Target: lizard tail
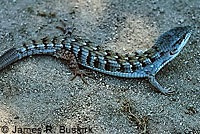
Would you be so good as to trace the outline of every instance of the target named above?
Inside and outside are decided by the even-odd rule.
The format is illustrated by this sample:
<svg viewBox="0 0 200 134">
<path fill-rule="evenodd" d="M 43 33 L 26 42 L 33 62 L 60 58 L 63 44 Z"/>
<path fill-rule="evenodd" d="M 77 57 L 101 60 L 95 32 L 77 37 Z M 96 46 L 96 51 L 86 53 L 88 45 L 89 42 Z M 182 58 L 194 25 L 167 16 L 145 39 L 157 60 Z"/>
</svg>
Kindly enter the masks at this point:
<svg viewBox="0 0 200 134">
<path fill-rule="evenodd" d="M 13 63 L 19 59 L 19 55 L 17 49 L 16 48 L 12 48 L 7 51 L 1 56 L 0 57 L 0 70 L 1 70 L 7 66 Z"/>
</svg>

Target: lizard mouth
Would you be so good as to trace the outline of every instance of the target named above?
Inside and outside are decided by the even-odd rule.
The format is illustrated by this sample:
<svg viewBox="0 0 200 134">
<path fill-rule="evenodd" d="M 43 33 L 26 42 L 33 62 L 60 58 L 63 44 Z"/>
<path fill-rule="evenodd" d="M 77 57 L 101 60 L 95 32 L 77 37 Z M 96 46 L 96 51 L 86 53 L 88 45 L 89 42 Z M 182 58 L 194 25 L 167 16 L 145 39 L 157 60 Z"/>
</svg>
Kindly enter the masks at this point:
<svg viewBox="0 0 200 134">
<path fill-rule="evenodd" d="M 174 55 L 179 52 L 178 49 L 173 49 L 175 50 L 170 51 L 170 55 Z"/>
</svg>

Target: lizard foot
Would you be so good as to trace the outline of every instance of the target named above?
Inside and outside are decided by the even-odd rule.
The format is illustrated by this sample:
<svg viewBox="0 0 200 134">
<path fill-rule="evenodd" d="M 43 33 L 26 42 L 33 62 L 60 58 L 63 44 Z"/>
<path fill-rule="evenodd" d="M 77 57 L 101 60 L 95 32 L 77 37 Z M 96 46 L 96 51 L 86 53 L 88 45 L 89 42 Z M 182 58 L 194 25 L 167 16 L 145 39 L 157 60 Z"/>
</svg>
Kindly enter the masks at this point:
<svg viewBox="0 0 200 134">
<path fill-rule="evenodd" d="M 84 76 L 86 76 L 92 78 L 92 76 L 88 74 L 91 74 L 91 72 L 84 72 L 80 71 L 76 71 L 75 70 L 74 75 L 71 79 L 72 82 L 77 76 L 81 76 L 80 77 L 83 82 L 83 83 L 88 84 L 84 78 Z"/>
<path fill-rule="evenodd" d="M 151 84 L 155 87 L 156 87 L 157 91 L 160 92 L 165 95 L 173 95 L 175 91 L 166 89 L 161 86 L 155 78 L 155 76 L 151 75 L 153 76 L 149 76 L 149 80 Z"/>
<path fill-rule="evenodd" d="M 174 90 L 162 89 L 164 90 L 159 90 L 159 92 L 160 92 L 164 95 L 172 95 L 176 92 Z"/>
<path fill-rule="evenodd" d="M 63 32 L 63 34 L 71 36 L 75 28 L 74 29 L 74 25 L 71 26 L 73 27 L 67 27 L 67 24 L 62 20 L 59 21 L 61 22 L 62 26 L 57 26 L 55 27 Z"/>
</svg>

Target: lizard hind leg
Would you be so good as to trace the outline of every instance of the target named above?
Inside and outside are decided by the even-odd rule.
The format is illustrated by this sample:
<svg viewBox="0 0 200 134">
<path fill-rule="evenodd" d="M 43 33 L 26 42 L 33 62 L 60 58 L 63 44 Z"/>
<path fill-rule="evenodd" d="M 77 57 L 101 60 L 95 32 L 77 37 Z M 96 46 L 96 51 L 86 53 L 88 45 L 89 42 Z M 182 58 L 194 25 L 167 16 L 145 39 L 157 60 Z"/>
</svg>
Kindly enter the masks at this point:
<svg viewBox="0 0 200 134">
<path fill-rule="evenodd" d="M 56 54 L 53 55 L 56 57 L 62 59 L 64 64 L 66 64 L 69 68 L 74 74 L 74 76 L 70 79 L 73 80 L 78 76 L 80 76 L 80 77 L 85 84 L 87 84 L 86 79 L 85 81 L 84 76 L 92 77 L 89 75 L 89 71 L 88 73 L 82 72 L 79 68 L 78 63 L 74 54 L 71 52 L 67 50 L 62 49 L 62 50 L 57 51 Z"/>
<path fill-rule="evenodd" d="M 55 27 L 63 32 L 63 34 L 71 36 L 74 30 L 75 30 L 74 25 L 70 26 L 72 27 L 67 27 L 67 24 L 62 20 L 59 21 L 61 22 L 62 26 L 57 26 Z"/>
<path fill-rule="evenodd" d="M 74 72 L 74 76 L 69 80 L 73 81 L 78 75 L 80 77 L 83 82 L 83 83 L 88 84 L 84 78 L 84 76 L 91 77 L 89 74 L 91 73 L 89 72 L 83 72 L 80 70 Z"/>
</svg>

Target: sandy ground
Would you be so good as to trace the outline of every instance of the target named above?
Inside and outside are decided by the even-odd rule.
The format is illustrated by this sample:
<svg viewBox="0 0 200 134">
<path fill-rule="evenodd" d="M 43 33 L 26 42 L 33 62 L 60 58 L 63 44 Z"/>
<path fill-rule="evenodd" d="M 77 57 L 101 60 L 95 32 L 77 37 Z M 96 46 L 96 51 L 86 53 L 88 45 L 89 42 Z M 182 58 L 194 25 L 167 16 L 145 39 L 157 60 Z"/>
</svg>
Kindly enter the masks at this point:
<svg viewBox="0 0 200 134">
<path fill-rule="evenodd" d="M 83 84 L 80 78 L 70 81 L 71 73 L 63 63 L 54 58 L 46 56 L 31 57 L 18 62 L 8 67 L 0 72 L 0 133 L 6 132 L 6 126 L 8 126 L 8 133 L 14 133 L 13 130 L 17 127 L 19 131 L 25 128 L 32 128 L 32 133 L 40 133 L 40 130 L 46 130 L 46 126 L 51 126 L 54 133 L 59 133 L 60 126 L 64 126 L 70 130 L 80 127 L 88 133 L 105 134 L 124 134 L 137 133 L 162 134 L 200 133 L 200 45 L 199 41 L 200 13 L 200 0 L 169 0 L 166 2 L 163 0 L 152 0 L 148 1 L 142 0 L 42 0 L 0 0 L 0 55 L 4 53 L 9 48 L 22 46 L 22 43 L 32 39 L 38 39 L 47 36 L 55 36 L 61 33 L 54 27 L 60 25 L 59 20 L 65 20 L 69 26 L 74 25 L 75 29 L 74 33 L 83 37 L 88 38 L 100 45 L 123 53 L 132 53 L 139 49 L 143 50 L 151 47 L 157 38 L 166 31 L 176 26 L 180 26 L 191 25 L 194 29 L 192 36 L 188 43 L 178 57 L 168 64 L 157 74 L 157 78 L 164 87 L 177 91 L 173 96 L 165 96 L 154 92 L 152 87 L 146 79 L 123 79 L 109 76 L 94 72 L 92 75 L 97 79 L 87 78 L 88 85 Z"/>
</svg>

